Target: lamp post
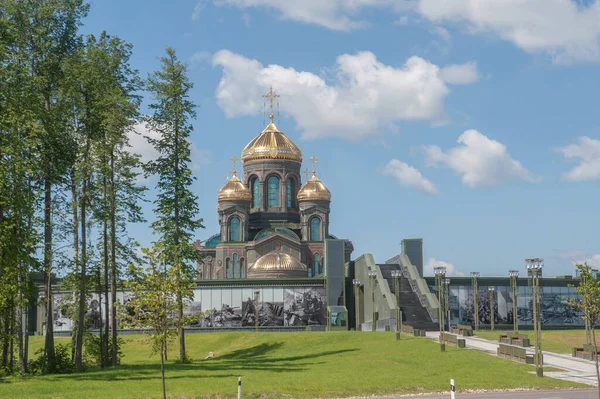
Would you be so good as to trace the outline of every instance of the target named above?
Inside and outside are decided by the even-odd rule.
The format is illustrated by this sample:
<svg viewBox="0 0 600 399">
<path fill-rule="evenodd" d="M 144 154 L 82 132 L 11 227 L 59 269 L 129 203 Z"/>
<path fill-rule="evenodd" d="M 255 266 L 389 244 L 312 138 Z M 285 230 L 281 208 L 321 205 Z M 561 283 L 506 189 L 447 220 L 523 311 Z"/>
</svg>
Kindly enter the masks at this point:
<svg viewBox="0 0 600 399">
<path fill-rule="evenodd" d="M 450 331 L 450 320 L 449 299 L 449 291 L 450 279 L 446 277 L 443 281 L 444 285 L 444 310 L 445 320 L 447 324 L 448 331 Z"/>
<path fill-rule="evenodd" d="M 519 271 L 517 270 L 509 270 L 510 284 L 511 284 L 513 299 L 513 326 L 515 334 L 518 330 L 518 320 L 517 297 L 517 287 Z"/>
<path fill-rule="evenodd" d="M 473 311 L 474 322 L 474 326 L 475 330 L 479 330 L 479 317 L 478 294 L 478 279 L 480 275 L 480 272 L 471 272 L 470 274 L 472 279 L 473 299 L 474 313 Z"/>
<path fill-rule="evenodd" d="M 400 340 L 401 321 L 400 300 L 400 278 L 402 274 L 400 270 L 393 270 L 391 273 L 394 283 L 394 291 L 396 298 L 396 304 L 397 308 L 396 313 L 396 340 Z"/>
<path fill-rule="evenodd" d="M 255 318 L 255 331 L 257 331 L 258 333 L 259 327 L 259 302 L 260 290 L 255 290 L 254 293 L 254 298 Z"/>
<path fill-rule="evenodd" d="M 535 337 L 535 353 L 534 357 L 536 368 L 536 373 L 538 377 L 543 377 L 543 362 L 541 344 L 541 325 L 539 276 L 541 273 L 543 266 L 543 258 L 528 258 L 525 260 L 528 273 L 531 277 L 532 297 L 533 313 Z"/>
<path fill-rule="evenodd" d="M 368 274 L 370 281 L 371 294 L 372 306 L 372 331 L 375 332 L 376 330 L 376 320 L 375 299 L 375 294 L 376 272 L 374 271 L 369 271 Z"/>
<path fill-rule="evenodd" d="M 438 292 L 439 314 L 438 313 L 440 334 L 439 339 L 441 352 L 445 352 L 445 344 L 443 339 L 444 329 L 444 313 L 443 296 L 442 289 L 443 291 L 442 283 L 445 278 L 446 268 L 442 266 L 437 266 L 439 267 L 434 267 L 434 273 L 436 280 L 436 284 Z"/>
<path fill-rule="evenodd" d="M 490 313 L 491 327 L 491 331 L 493 331 L 495 326 L 495 287 L 491 285 L 488 289 L 490 300 Z"/>
<path fill-rule="evenodd" d="M 352 282 L 354 287 L 355 305 L 355 330 L 359 332 L 360 326 L 360 315 L 359 311 L 360 301 L 360 288 L 361 284 L 360 280 L 354 278 Z"/>
</svg>

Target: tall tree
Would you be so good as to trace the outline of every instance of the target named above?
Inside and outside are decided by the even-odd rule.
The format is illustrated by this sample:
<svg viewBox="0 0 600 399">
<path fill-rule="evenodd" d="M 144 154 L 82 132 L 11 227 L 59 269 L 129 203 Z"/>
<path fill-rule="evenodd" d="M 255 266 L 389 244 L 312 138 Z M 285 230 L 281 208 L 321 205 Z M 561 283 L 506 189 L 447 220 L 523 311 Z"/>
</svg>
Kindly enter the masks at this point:
<svg viewBox="0 0 600 399">
<path fill-rule="evenodd" d="M 146 168 L 147 172 L 158 176 L 158 194 L 154 210 L 156 218 L 152 225 L 155 234 L 159 236 L 157 243 L 163 252 L 162 256 L 166 264 L 179 270 L 177 277 L 179 285 L 183 287 L 195 278 L 195 263 L 198 259 L 198 253 L 193 244 L 193 235 L 196 229 L 203 228 L 202 219 L 198 218 L 198 209 L 197 197 L 189 189 L 194 179 L 190 167 L 190 135 L 193 129 L 190 120 L 196 117 L 195 106 L 188 96 L 193 84 L 187 76 L 186 66 L 178 60 L 175 50 L 169 47 L 166 51 L 166 56 L 161 58 L 161 69 L 151 74 L 148 79 L 148 89 L 155 101 L 149 106 L 153 111 L 152 117 L 146 119 L 147 127 L 160 135 L 157 139 L 147 138 L 160 155 L 156 160 L 149 163 Z M 179 361 L 187 362 L 185 346 L 184 325 L 179 327 Z M 183 319 L 184 300 L 186 299 L 184 290 L 178 290 L 177 301 L 179 318 Z"/>
</svg>

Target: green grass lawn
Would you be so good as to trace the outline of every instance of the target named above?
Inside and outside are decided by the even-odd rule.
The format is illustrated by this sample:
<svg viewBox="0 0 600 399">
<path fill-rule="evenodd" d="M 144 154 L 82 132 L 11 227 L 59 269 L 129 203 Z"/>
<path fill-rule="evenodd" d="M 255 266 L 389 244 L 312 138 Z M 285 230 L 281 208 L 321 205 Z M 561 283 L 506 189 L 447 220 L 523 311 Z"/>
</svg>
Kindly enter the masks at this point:
<svg viewBox="0 0 600 399">
<path fill-rule="evenodd" d="M 542 348 L 543 350 L 557 353 L 570 354 L 573 346 L 582 346 L 585 342 L 585 330 L 542 330 Z M 497 341 L 499 335 L 506 332 L 499 330 L 493 331 L 485 330 L 475 331 L 475 336 L 481 338 Z M 533 346 L 534 341 L 534 336 L 533 331 L 527 330 L 523 330 L 521 333 L 528 335 Z"/>
<path fill-rule="evenodd" d="M 438 344 L 428 339 L 403 336 L 400 342 L 395 341 L 394 333 L 344 332 L 318 333 L 245 333 L 228 333 L 187 334 L 186 339 L 189 354 L 195 361 L 191 364 L 175 364 L 172 360 L 177 359 L 176 344 L 170 353 L 166 373 L 168 394 L 174 398 L 220 398 L 235 397 L 237 388 L 237 376 L 243 376 L 244 398 L 292 398 L 338 397 L 447 391 L 450 377 L 455 379 L 458 391 L 482 389 L 537 388 L 564 388 L 581 386 L 576 384 L 549 378 L 541 379 L 532 374 L 530 366 L 494 357 L 482 352 L 449 347 L 446 353 L 440 353 Z M 117 369 L 93 370 L 80 374 L 21 378 L 11 377 L 0 381 L 0 398 L 155 398 L 161 395 L 158 355 L 152 355 L 144 336 L 125 336 L 123 363 Z M 31 348 L 41 347 L 42 337 L 33 337 Z M 210 350 L 216 354 L 214 359 L 202 360 Z"/>
</svg>

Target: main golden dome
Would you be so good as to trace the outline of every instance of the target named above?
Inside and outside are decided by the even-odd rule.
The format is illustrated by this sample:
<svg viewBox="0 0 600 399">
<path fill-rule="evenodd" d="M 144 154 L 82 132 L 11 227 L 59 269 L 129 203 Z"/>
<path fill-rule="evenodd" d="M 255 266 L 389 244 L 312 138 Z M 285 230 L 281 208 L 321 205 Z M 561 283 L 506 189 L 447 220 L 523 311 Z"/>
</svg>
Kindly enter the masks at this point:
<svg viewBox="0 0 600 399">
<path fill-rule="evenodd" d="M 318 179 L 313 172 L 313 176 L 306 183 L 298 192 L 297 197 L 298 201 L 321 200 L 331 201 L 331 193 L 323 183 Z"/>
<path fill-rule="evenodd" d="M 264 255 L 255 261 L 253 265 L 248 268 L 248 278 L 277 278 L 284 277 L 301 278 L 307 276 L 307 267 L 302 263 L 290 255 L 279 251 L 275 251 Z"/>
<path fill-rule="evenodd" d="M 250 192 L 240 180 L 234 172 L 231 178 L 221 189 L 218 193 L 218 200 L 240 200 L 249 201 L 253 198 Z"/>
<path fill-rule="evenodd" d="M 263 159 L 281 159 L 302 162 L 302 153 L 298 146 L 282 132 L 278 130 L 272 120 L 261 133 L 246 145 L 242 152 L 242 162 Z"/>
</svg>

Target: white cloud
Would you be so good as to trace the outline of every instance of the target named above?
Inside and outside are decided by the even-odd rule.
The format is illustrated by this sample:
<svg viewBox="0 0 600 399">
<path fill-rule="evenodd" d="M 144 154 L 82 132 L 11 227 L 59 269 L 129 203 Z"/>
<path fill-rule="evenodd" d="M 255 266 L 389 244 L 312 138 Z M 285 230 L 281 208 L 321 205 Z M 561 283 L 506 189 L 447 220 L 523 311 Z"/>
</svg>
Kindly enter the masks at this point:
<svg viewBox="0 0 600 399">
<path fill-rule="evenodd" d="M 425 147 L 427 166 L 436 166 L 441 162 L 459 174 L 464 184 L 472 188 L 479 187 L 491 187 L 500 185 L 513 180 L 523 180 L 531 182 L 539 180 L 522 166 L 520 162 L 513 159 L 508 153 L 505 145 L 489 138 L 475 130 L 468 130 L 459 136 L 457 141 L 460 145 L 444 152 L 437 146 L 431 146 Z"/>
<path fill-rule="evenodd" d="M 456 270 L 455 265 L 444 261 L 438 260 L 434 258 L 431 258 L 424 264 L 423 271 L 424 276 L 432 276 L 434 275 L 433 271 L 434 267 L 446 267 L 446 277 L 464 277 L 466 273 Z"/>
<path fill-rule="evenodd" d="M 190 56 L 188 60 L 191 67 L 194 68 L 202 67 L 202 66 L 207 64 L 210 65 L 212 58 L 212 53 L 211 53 L 207 51 L 200 51 L 195 53 Z"/>
<path fill-rule="evenodd" d="M 449 1 L 429 0 L 418 0 L 417 12 L 435 23 L 449 22 L 465 27 L 473 33 L 490 32 L 512 43 L 527 52 L 545 52 L 551 55 L 556 62 L 563 62 L 600 60 L 600 2 L 594 1 L 585 7 L 580 1 L 562 0 L 458 0 Z"/>
<path fill-rule="evenodd" d="M 200 0 L 202 1 L 198 1 L 195 6 L 192 13 L 192 20 L 198 20 L 200 16 L 202 11 L 205 7 L 206 5 L 205 0 Z"/>
<path fill-rule="evenodd" d="M 393 176 L 401 184 L 429 194 L 436 195 L 438 191 L 432 182 L 424 177 L 419 170 L 407 164 L 396 159 L 392 159 L 383 170 L 383 175 Z"/>
<path fill-rule="evenodd" d="M 576 141 L 578 142 L 556 149 L 569 159 L 573 159 L 579 162 L 579 164 L 571 170 L 563 175 L 564 179 L 572 181 L 600 180 L 600 140 L 594 139 L 587 137 L 581 137 Z"/>
<path fill-rule="evenodd" d="M 577 264 L 583 264 L 587 263 L 590 266 L 596 268 L 600 268 L 600 254 L 596 254 L 591 256 L 578 259 L 577 259 L 572 263 Z"/>
<path fill-rule="evenodd" d="M 446 82 L 442 79 L 439 67 L 419 57 L 413 56 L 400 66 L 389 66 L 378 61 L 372 52 L 363 52 L 352 55 L 346 54 L 340 55 L 333 70 L 335 77 L 330 83 L 311 72 L 301 71 L 278 65 L 263 66 L 260 62 L 222 49 L 213 56 L 213 65 L 223 67 L 223 75 L 216 91 L 217 102 L 228 117 L 259 114 L 263 107 L 263 95 L 271 85 L 281 94 L 281 110 L 293 117 L 305 138 L 332 136 L 354 139 L 380 134 L 382 129 L 397 121 L 406 120 L 425 120 L 435 125 L 442 124 L 448 120 L 444 107 L 444 101 L 449 92 Z"/>
<path fill-rule="evenodd" d="M 405 15 L 408 11 L 426 18 L 437 26 L 443 23 L 455 25 L 475 34 L 482 33 L 491 33 L 512 43 L 527 52 L 533 53 L 542 52 L 548 54 L 557 62 L 600 61 L 600 1 L 564 0 L 454 0 L 450 1 L 428 0 L 306 0 L 299 1 L 281 0 L 212 0 L 216 5 L 229 5 L 244 9 L 252 7 L 263 8 L 275 11 L 284 19 L 319 25 L 334 30 L 348 31 L 354 29 L 364 28 L 369 23 L 361 18 L 360 11 L 367 8 L 375 8 L 393 12 L 399 15 L 398 22 L 406 22 Z"/>
<path fill-rule="evenodd" d="M 444 41 L 449 42 L 451 39 L 451 35 L 449 31 L 445 28 L 440 26 L 436 26 L 432 28 L 431 33 L 436 35 L 442 38 Z"/>
<path fill-rule="evenodd" d="M 480 77 L 476 62 L 466 62 L 468 63 L 447 66 L 441 69 L 440 74 L 441 77 L 446 83 L 451 84 L 459 85 L 463 84 L 471 84 L 479 80 L 479 76 Z"/>
<path fill-rule="evenodd" d="M 128 133 L 128 137 L 132 152 L 141 155 L 141 161 L 145 163 L 157 159 L 160 155 L 148 141 L 146 136 L 157 140 L 160 136 L 158 132 L 148 129 L 144 121 L 135 124 L 133 128 Z M 191 163 L 190 168 L 195 171 L 200 169 L 201 166 L 211 163 L 211 154 L 208 150 L 199 149 L 194 142 L 191 142 L 190 147 L 190 153 Z"/>
</svg>

